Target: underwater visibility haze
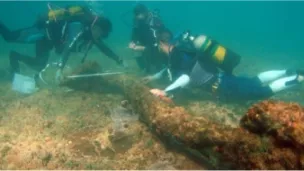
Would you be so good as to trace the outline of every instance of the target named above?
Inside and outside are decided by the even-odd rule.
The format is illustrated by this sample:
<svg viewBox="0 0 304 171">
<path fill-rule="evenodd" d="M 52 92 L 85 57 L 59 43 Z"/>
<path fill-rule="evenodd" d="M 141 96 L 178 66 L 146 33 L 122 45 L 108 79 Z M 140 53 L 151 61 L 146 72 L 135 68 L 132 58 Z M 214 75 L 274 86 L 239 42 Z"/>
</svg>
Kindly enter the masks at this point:
<svg viewBox="0 0 304 171">
<path fill-rule="evenodd" d="M 304 41 L 304 2 L 300 1 L 0 1 L 0 169 L 72 169 L 99 170 L 107 169 L 120 170 L 124 169 L 147 170 L 264 169 L 304 169 L 303 137 L 304 127 L 304 57 L 303 45 Z"/>
</svg>

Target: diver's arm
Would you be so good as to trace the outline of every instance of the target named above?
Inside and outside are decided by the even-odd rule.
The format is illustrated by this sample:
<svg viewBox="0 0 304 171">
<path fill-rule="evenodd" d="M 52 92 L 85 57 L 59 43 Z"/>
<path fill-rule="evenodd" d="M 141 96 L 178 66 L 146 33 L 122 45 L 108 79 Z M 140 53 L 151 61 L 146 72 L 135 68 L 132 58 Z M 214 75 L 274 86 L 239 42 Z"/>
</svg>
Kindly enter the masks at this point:
<svg viewBox="0 0 304 171">
<path fill-rule="evenodd" d="M 0 37 L 2 34 L 3 39 L 7 42 L 14 43 L 23 43 L 27 44 L 30 43 L 34 43 L 38 40 L 41 40 L 44 36 L 44 35 L 39 29 L 34 26 L 29 27 L 16 30 L 11 30 L 5 25 L 0 21 Z"/>
<path fill-rule="evenodd" d="M 135 51 L 137 51 L 141 52 L 145 50 L 145 46 L 138 45 L 138 28 L 133 28 L 132 32 L 131 41 L 129 44 L 129 48 Z"/>
<path fill-rule="evenodd" d="M 56 80 L 58 81 L 62 81 L 63 77 L 63 70 L 66 64 L 70 54 L 71 50 L 71 48 L 64 48 L 64 50 L 60 59 L 58 66 L 59 68 L 56 73 Z"/>
<path fill-rule="evenodd" d="M 3 39 L 8 42 L 12 42 L 18 39 L 20 35 L 20 33 L 18 32 L 14 32 L 12 31 L 5 25 L 0 21 L 0 35 L 2 35 Z"/>
<path fill-rule="evenodd" d="M 107 56 L 115 61 L 119 64 L 122 64 L 123 60 L 122 62 L 122 58 L 121 60 L 120 57 L 117 55 L 108 47 L 101 41 L 97 43 L 95 43 L 99 50 L 101 51 Z"/>
<path fill-rule="evenodd" d="M 137 45 L 136 46 L 136 42 L 135 44 L 133 41 L 129 43 L 129 48 L 135 51 L 144 51 L 145 50 L 145 46 Z"/>
<path fill-rule="evenodd" d="M 166 70 L 168 69 L 166 68 L 163 69 L 155 74 L 151 76 L 146 76 L 148 77 L 143 78 L 143 82 L 146 83 L 150 82 L 151 81 L 157 80 L 161 78 Z"/>
<path fill-rule="evenodd" d="M 184 74 L 180 76 L 175 82 L 170 85 L 164 90 L 155 89 L 151 89 L 150 92 L 156 96 L 162 97 L 164 96 L 168 96 L 168 94 L 169 92 L 177 89 L 177 88 L 181 88 L 189 84 L 190 80 L 190 77 L 188 75 Z"/>
<path fill-rule="evenodd" d="M 145 50 L 145 46 L 137 45 L 135 45 L 133 49 L 133 50 L 138 51 L 144 51 Z"/>
<path fill-rule="evenodd" d="M 75 46 L 76 46 L 76 42 L 83 36 L 84 32 L 84 30 L 81 23 L 79 22 L 73 22 L 75 23 L 70 23 L 68 26 L 69 28 L 66 34 L 67 37 L 64 44 L 61 46 L 65 46 L 63 48 L 63 52 L 61 56 L 59 66 L 61 71 L 63 70 L 68 60 L 70 53 Z"/>
<path fill-rule="evenodd" d="M 189 84 L 190 80 L 190 77 L 188 75 L 184 74 L 182 75 L 177 79 L 176 80 L 176 81 L 167 87 L 164 91 L 166 93 L 170 91 L 175 90 L 175 89 L 183 87 Z"/>
<path fill-rule="evenodd" d="M 150 75 L 151 81 L 156 80 L 161 78 L 164 73 L 167 69 L 168 68 L 165 68 L 155 74 L 151 76 Z"/>
<path fill-rule="evenodd" d="M 65 66 L 67 62 L 71 51 L 75 45 L 75 42 L 82 36 L 83 32 L 82 30 L 81 32 L 80 32 L 75 36 L 71 36 L 74 38 L 72 39 L 68 39 L 66 43 L 63 45 L 65 46 L 60 60 L 60 65 L 59 63 L 60 70 L 64 70 L 63 69 Z"/>
</svg>

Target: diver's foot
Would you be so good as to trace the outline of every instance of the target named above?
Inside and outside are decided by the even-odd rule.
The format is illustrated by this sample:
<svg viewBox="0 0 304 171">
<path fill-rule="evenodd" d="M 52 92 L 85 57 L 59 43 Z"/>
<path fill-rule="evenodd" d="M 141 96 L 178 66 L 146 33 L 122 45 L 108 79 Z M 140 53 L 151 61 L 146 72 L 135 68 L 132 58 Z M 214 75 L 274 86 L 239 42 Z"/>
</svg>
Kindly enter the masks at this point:
<svg viewBox="0 0 304 171">
<path fill-rule="evenodd" d="M 304 76 L 302 75 L 298 75 L 297 80 L 299 82 L 303 82 L 304 80 Z"/>
<path fill-rule="evenodd" d="M 299 69 L 295 71 L 297 72 L 296 73 L 299 75 L 304 76 L 304 69 Z"/>
<path fill-rule="evenodd" d="M 303 82 L 304 80 L 304 69 L 298 69 L 297 71 L 296 69 L 297 77 L 297 81 L 299 82 Z"/>
</svg>

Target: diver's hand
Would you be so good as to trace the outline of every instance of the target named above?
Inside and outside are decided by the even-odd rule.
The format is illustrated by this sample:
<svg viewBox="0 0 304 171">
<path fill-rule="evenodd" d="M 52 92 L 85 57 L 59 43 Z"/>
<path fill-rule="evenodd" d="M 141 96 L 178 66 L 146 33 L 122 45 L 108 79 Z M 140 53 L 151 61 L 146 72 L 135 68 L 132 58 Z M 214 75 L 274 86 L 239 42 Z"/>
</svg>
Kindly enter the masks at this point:
<svg viewBox="0 0 304 171">
<path fill-rule="evenodd" d="M 155 96 L 156 96 L 161 100 L 167 103 L 171 103 L 172 104 L 174 103 L 172 99 L 173 97 L 174 96 L 168 97 L 168 96 L 166 92 L 162 90 L 156 89 L 151 89 L 150 92 L 151 93 Z"/>
<path fill-rule="evenodd" d="M 128 47 L 131 49 L 135 50 L 136 46 L 137 45 L 133 42 L 130 42 Z"/>
<path fill-rule="evenodd" d="M 129 48 L 135 51 L 141 52 L 145 50 L 145 46 L 136 45 L 134 42 L 132 42 L 129 44 Z"/>
<path fill-rule="evenodd" d="M 118 65 L 124 68 L 128 68 L 128 66 L 124 60 L 120 59 L 117 61 L 117 63 Z"/>
<path fill-rule="evenodd" d="M 148 76 L 144 77 L 141 81 L 145 84 L 146 84 L 152 81 L 153 79 L 153 77 L 151 76 Z"/>
<path fill-rule="evenodd" d="M 156 96 L 159 97 L 165 97 L 166 96 L 166 92 L 162 90 L 156 89 L 151 89 L 150 92 L 151 93 Z"/>
</svg>

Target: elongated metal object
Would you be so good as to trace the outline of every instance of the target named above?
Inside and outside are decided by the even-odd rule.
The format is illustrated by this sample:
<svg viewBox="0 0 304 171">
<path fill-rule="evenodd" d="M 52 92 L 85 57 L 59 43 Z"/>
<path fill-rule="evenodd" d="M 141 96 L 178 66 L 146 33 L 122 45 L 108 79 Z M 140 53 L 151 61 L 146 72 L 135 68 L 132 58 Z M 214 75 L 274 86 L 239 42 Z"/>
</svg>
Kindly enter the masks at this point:
<svg viewBox="0 0 304 171">
<path fill-rule="evenodd" d="M 101 76 L 116 75 L 122 74 L 125 72 L 114 72 L 110 73 L 102 73 L 88 74 L 76 75 L 68 76 L 65 78 L 77 78 L 92 77 Z"/>
</svg>

